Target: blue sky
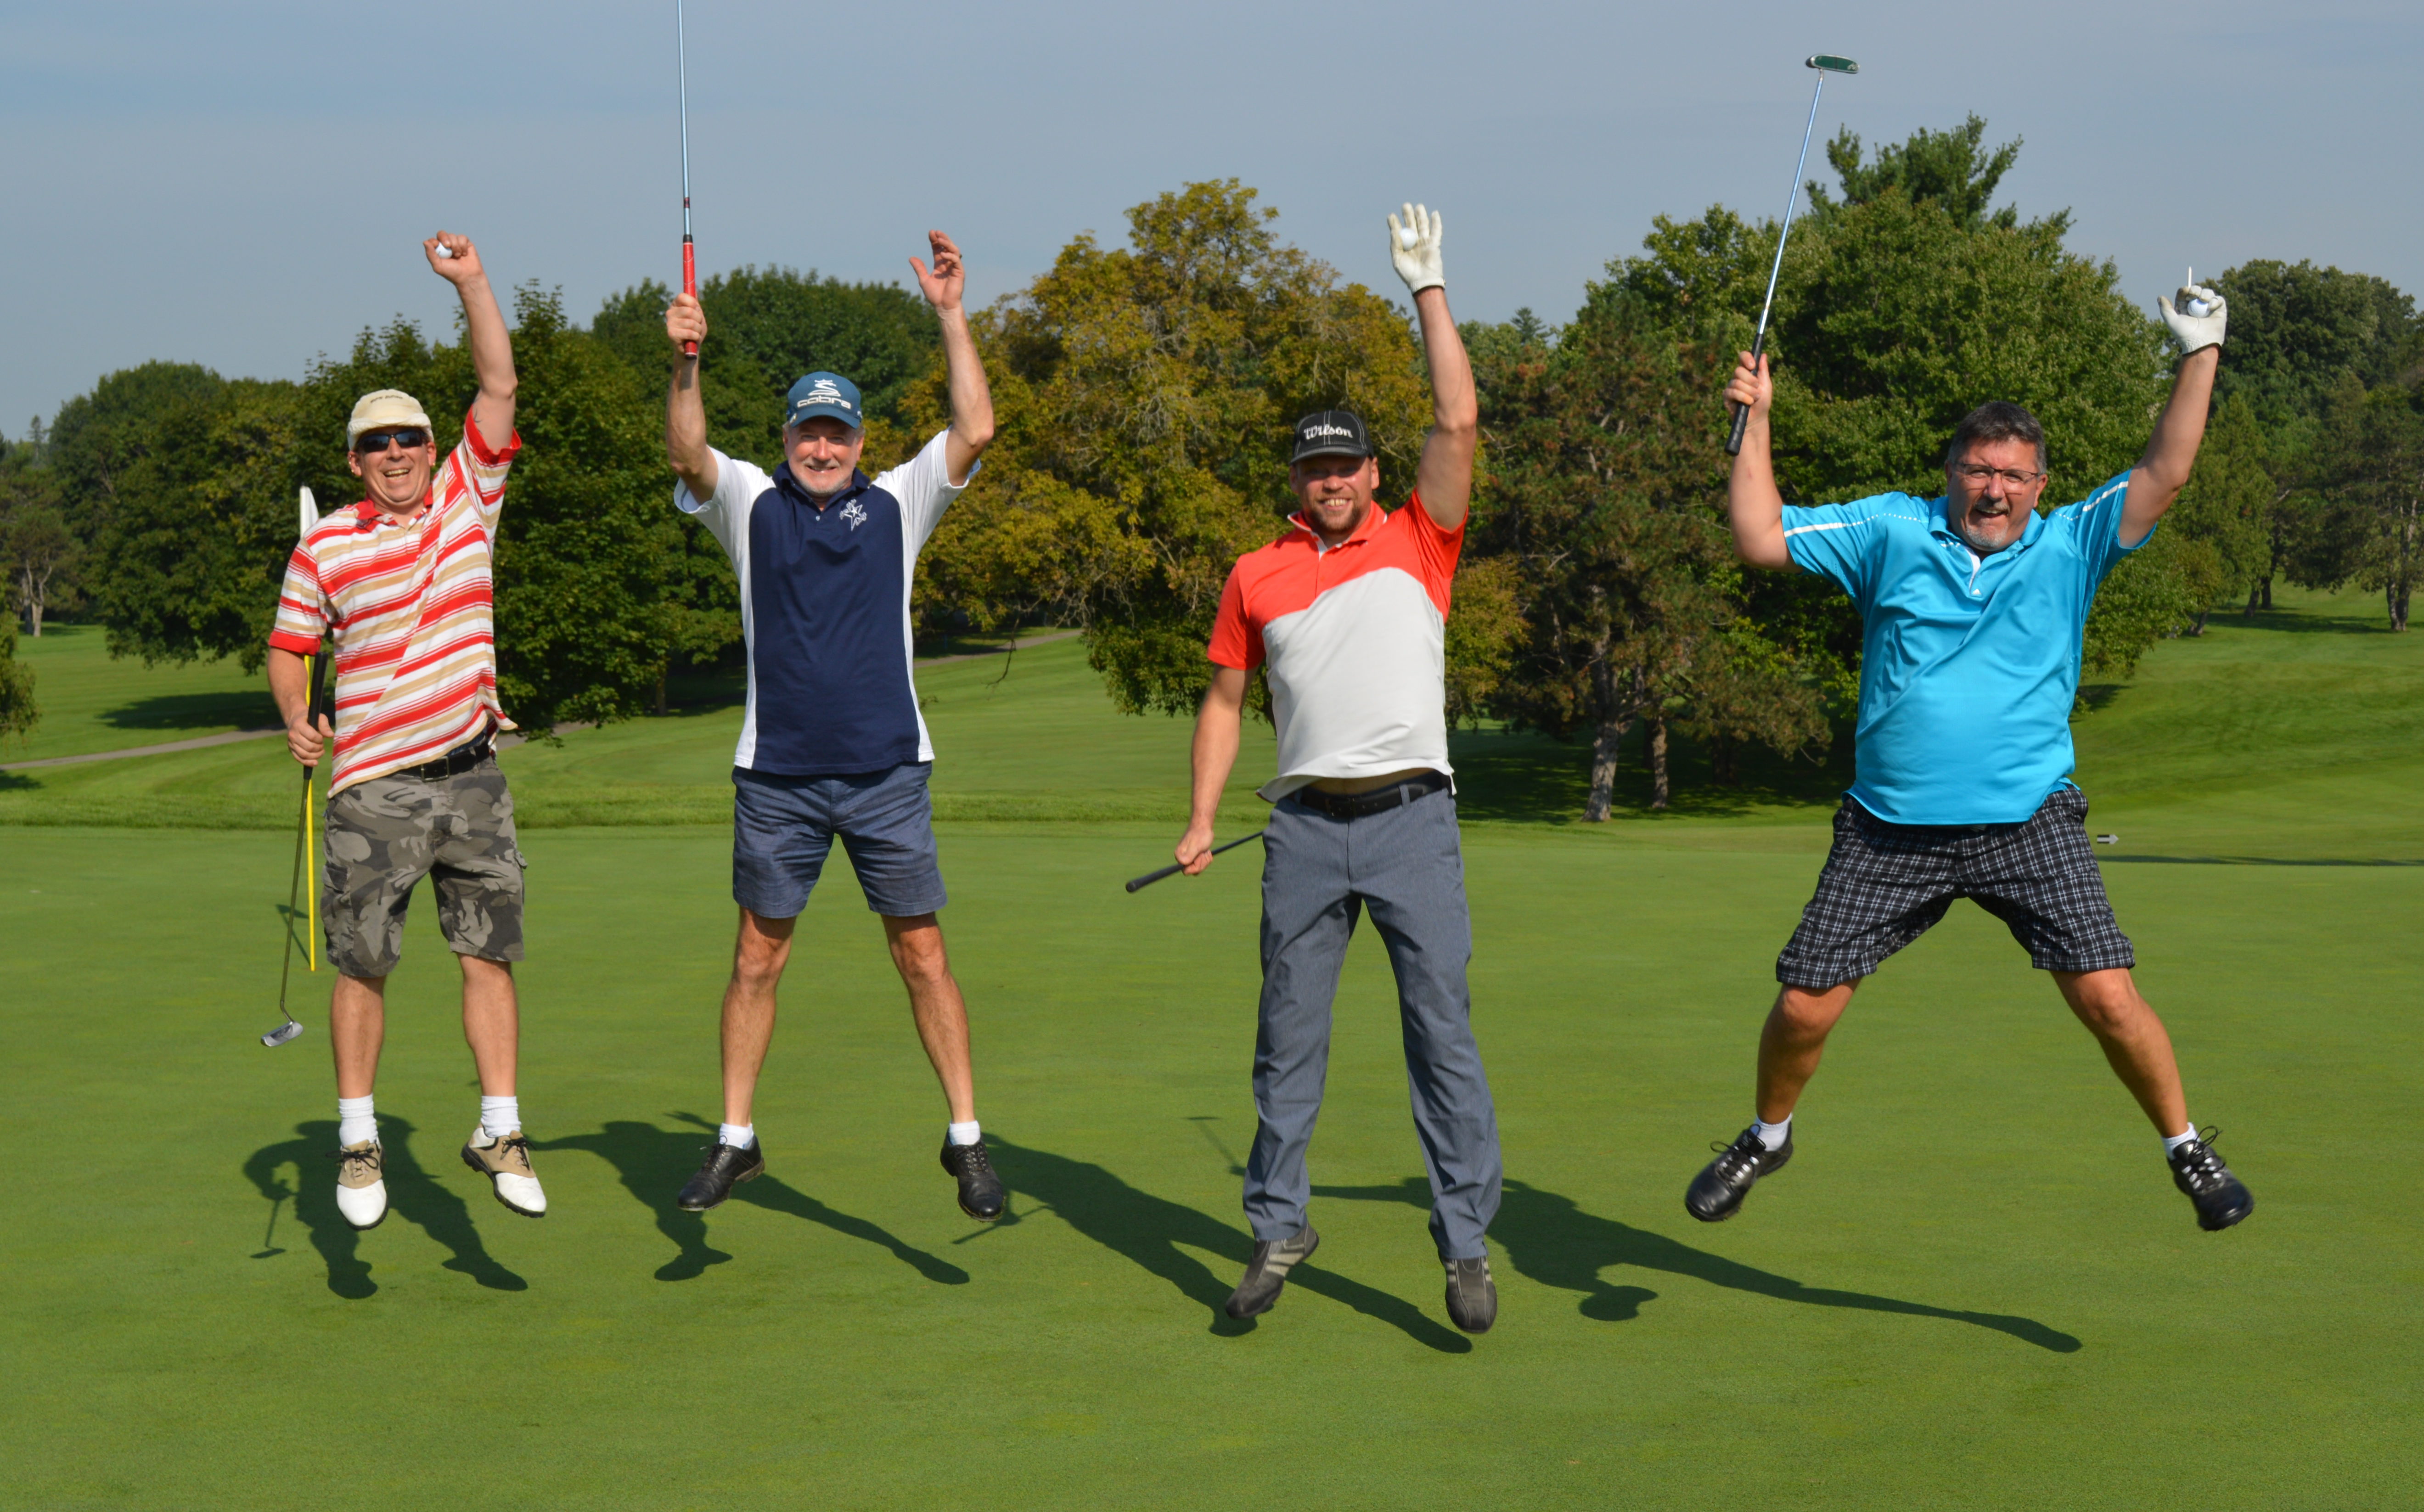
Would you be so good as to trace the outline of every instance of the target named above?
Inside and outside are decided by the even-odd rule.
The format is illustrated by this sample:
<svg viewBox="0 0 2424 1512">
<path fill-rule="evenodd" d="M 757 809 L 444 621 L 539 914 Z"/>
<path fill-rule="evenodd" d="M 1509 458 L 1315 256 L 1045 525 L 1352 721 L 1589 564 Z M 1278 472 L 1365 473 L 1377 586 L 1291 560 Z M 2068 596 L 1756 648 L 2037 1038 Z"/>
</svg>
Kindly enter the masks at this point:
<svg viewBox="0 0 2424 1512">
<path fill-rule="evenodd" d="M 1285 237 L 1392 294 L 1380 216 L 1406 199 L 1444 212 L 1450 294 L 1461 318 L 1506 319 L 1523 305 L 1561 320 L 1609 259 L 1635 249 L 1652 216 L 1722 202 L 1757 216 L 1779 209 L 1812 78 L 1799 59 L 1821 49 L 1858 56 L 1862 74 L 1828 85 L 1819 136 L 1844 123 L 1876 143 L 1981 113 L 1993 141 L 2027 141 L 2001 194 L 2030 215 L 2072 208 L 2074 249 L 2117 261 L 2129 293 L 2147 304 L 2192 263 L 2209 272 L 2253 257 L 2313 258 L 2424 291 L 2424 204 L 2412 154 L 2424 135 L 2424 7 L 2407 3 L 2048 3 L 1986 8 L 1908 3 L 1673 5 L 1310 3 L 829 6 L 698 0 L 689 6 L 694 190 L 702 274 L 746 263 L 793 264 L 853 279 L 901 279 L 930 224 L 961 239 L 981 300 L 1017 289 L 1081 229 L 1119 238 L 1124 208 L 1189 180 L 1235 176 L 1263 190 Z M 12 212 L 0 260 L 17 312 L 17 358 L 0 371 L 0 427 L 13 436 L 109 371 L 155 358 L 200 361 L 231 375 L 288 376 L 398 312 L 445 329 L 452 305 L 417 247 L 438 227 L 472 233 L 500 281 L 559 284 L 576 319 L 642 277 L 678 277 L 678 203 L 672 3 L 316 5 L 237 0 L 206 8 L 113 0 L 0 5 L 0 199 Z"/>
</svg>

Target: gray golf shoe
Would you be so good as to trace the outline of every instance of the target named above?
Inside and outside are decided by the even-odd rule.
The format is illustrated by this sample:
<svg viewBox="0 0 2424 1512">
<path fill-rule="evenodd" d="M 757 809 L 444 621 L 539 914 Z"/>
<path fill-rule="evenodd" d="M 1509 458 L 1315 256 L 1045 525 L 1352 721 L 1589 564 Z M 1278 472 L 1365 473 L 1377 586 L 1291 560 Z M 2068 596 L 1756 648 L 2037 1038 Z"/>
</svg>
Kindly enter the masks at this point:
<svg viewBox="0 0 2424 1512">
<path fill-rule="evenodd" d="M 1256 1243 L 1242 1280 L 1223 1307 L 1229 1316 L 1240 1320 L 1259 1315 L 1274 1306 L 1285 1285 L 1286 1276 L 1296 1264 L 1310 1256 L 1319 1245 L 1319 1234 L 1309 1225 L 1286 1240 Z"/>
<path fill-rule="evenodd" d="M 1485 1333 L 1494 1325 L 1498 1304 L 1497 1295 L 1486 1257 L 1443 1261 L 1446 1278 L 1445 1307 L 1451 1320 L 1461 1331 L 1475 1335 Z"/>
</svg>

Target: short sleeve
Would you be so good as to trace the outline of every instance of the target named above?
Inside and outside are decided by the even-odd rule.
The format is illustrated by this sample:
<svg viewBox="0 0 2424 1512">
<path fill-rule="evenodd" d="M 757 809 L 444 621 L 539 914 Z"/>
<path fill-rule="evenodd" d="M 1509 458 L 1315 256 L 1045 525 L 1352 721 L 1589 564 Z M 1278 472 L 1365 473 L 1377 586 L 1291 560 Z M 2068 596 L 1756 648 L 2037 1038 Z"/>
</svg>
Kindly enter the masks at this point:
<svg viewBox="0 0 2424 1512">
<path fill-rule="evenodd" d="M 314 557 L 308 540 L 299 542 L 292 552 L 279 593 L 268 645 L 273 647 L 307 657 L 317 652 L 327 624 L 326 600 Z"/>
<path fill-rule="evenodd" d="M 1411 496 L 1403 513 L 1412 517 L 1411 525 L 1425 587 L 1443 619 L 1449 613 L 1453 581 L 1460 555 L 1465 532 L 1464 523 L 1450 531 L 1438 525 L 1423 506 L 1418 492 Z"/>
<path fill-rule="evenodd" d="M 502 449 L 493 447 L 478 429 L 475 411 L 466 411 L 462 438 L 446 462 L 455 485 L 468 494 L 482 523 L 492 536 L 501 512 L 506 476 L 521 444 L 518 430 L 510 436 Z"/>
<path fill-rule="evenodd" d="M 2122 547 L 2118 538 L 2127 499 L 2129 476 L 2126 471 L 2099 486 L 2083 501 L 2056 513 L 2055 518 L 2070 527 L 2089 588 L 2097 587 L 2123 559 L 2153 540 L 2154 530 L 2135 547 Z"/>
<path fill-rule="evenodd" d="M 901 506 L 909 550 L 920 549 L 950 504 L 972 483 L 982 463 L 972 464 L 967 479 L 955 485 L 949 480 L 948 428 L 933 437 L 917 454 L 906 462 L 876 477 L 875 485 L 892 495 Z"/>
<path fill-rule="evenodd" d="M 736 522 L 745 517 L 747 504 L 771 485 L 771 477 L 760 469 L 710 448 L 710 454 L 717 466 L 717 485 L 705 501 L 695 498 L 686 483 L 678 480 L 672 501 L 678 510 L 701 521 L 731 555 L 738 550 Z"/>
<path fill-rule="evenodd" d="M 1251 672 L 1265 661 L 1265 646 L 1259 628 L 1250 622 L 1245 610 L 1240 567 L 1233 566 L 1220 598 L 1213 632 L 1207 647 L 1207 658 L 1218 666 Z"/>
<path fill-rule="evenodd" d="M 1867 604 L 1874 584 L 1876 565 L 1886 546 L 1886 528 L 1879 517 L 1902 512 L 1923 521 L 1924 502 L 1895 493 L 1831 506 L 1784 506 L 1781 519 L 1789 556 L 1798 567 L 1837 583 L 1858 603 Z"/>
</svg>

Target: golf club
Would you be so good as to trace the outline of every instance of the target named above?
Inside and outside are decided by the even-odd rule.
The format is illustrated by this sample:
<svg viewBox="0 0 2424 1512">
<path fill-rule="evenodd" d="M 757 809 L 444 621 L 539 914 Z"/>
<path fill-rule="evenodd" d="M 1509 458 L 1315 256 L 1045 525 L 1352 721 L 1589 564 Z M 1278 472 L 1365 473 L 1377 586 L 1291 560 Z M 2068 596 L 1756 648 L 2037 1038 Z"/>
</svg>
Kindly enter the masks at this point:
<svg viewBox="0 0 2424 1512">
<path fill-rule="evenodd" d="M 1126 892 L 1133 894 L 1144 887 L 1186 869 L 1182 865 L 1174 864 L 1131 880 L 1124 884 Z M 1207 855 L 1215 856 L 1253 840 L 1261 838 L 1266 832 L 1256 831 L 1247 836 L 1212 849 Z"/>
<path fill-rule="evenodd" d="M 680 146 L 682 186 L 682 293 L 696 297 L 694 252 L 692 231 L 690 180 L 687 142 L 686 60 L 682 0 L 677 0 L 678 81 L 680 120 Z M 684 341 L 683 347 L 684 356 L 696 356 L 698 348 L 695 341 Z"/>
<path fill-rule="evenodd" d="M 1764 341 L 1785 247 L 1798 196 L 1809 146 L 1826 73 L 1857 74 L 1858 67 L 1855 59 L 1832 55 L 1816 55 L 1806 59 L 1805 66 L 1819 72 L 1801 148 L 1789 189 L 1778 245 L 1750 359 L 1755 373 L 1764 349 Z M 1725 452 L 1730 456 L 1740 454 L 1749 409 L 1737 406 Z"/>
<path fill-rule="evenodd" d="M 295 933 L 295 915 L 304 854 L 308 849 L 311 826 L 310 810 L 314 768 L 304 768 L 289 902 L 285 915 L 285 931 L 279 1006 L 283 1023 L 259 1038 L 264 1046 L 274 1048 L 297 1037 L 303 1029 L 286 1007 Z M 300 533 L 297 539 L 307 538 L 319 517 L 313 492 L 307 486 L 299 489 L 298 511 Z M 315 722 L 320 711 L 326 653 L 314 654 L 311 692 L 306 710 Z M 316 971 L 316 886 L 310 904 L 311 921 L 305 933 L 310 970 Z"/>
</svg>

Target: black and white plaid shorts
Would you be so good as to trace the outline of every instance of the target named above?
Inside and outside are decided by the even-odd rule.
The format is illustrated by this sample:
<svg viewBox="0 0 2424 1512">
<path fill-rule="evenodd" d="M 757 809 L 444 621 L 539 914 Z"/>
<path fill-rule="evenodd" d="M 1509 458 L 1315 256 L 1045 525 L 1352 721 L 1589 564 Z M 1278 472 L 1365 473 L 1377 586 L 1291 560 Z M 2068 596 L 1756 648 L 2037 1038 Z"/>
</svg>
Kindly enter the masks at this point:
<svg viewBox="0 0 2424 1512">
<path fill-rule="evenodd" d="M 1887 959 L 1942 919 L 1954 899 L 1968 897 L 2001 920 L 2039 970 L 2079 972 L 2135 966 L 2133 947 L 2117 927 L 2083 824 L 2089 804 L 2083 793 L 2067 786 L 2056 789 L 2025 822 L 1971 826 L 1905 825 L 1881 820 L 1847 797 L 1835 819 L 1833 844 L 1814 895 L 1776 966 L 1778 981 L 1818 991 L 1871 975 Z"/>
</svg>

